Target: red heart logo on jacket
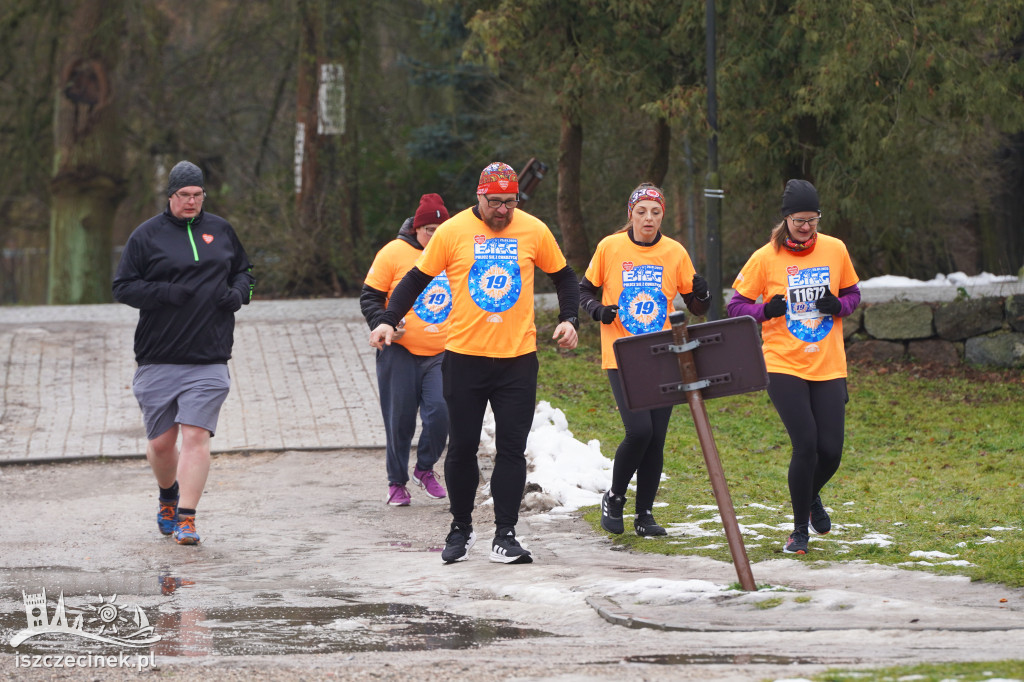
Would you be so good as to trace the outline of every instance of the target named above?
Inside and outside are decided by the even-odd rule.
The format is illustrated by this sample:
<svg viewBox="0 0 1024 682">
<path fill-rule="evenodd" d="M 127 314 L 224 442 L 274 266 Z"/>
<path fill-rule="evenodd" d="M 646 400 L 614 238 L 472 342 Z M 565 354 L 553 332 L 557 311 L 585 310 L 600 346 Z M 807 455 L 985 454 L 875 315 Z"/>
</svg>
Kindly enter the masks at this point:
<svg viewBox="0 0 1024 682">
<path fill-rule="evenodd" d="M 214 240 L 214 236 L 210 234 L 204 233 L 203 232 L 202 237 L 203 241 L 208 244 L 212 243 Z"/>
</svg>

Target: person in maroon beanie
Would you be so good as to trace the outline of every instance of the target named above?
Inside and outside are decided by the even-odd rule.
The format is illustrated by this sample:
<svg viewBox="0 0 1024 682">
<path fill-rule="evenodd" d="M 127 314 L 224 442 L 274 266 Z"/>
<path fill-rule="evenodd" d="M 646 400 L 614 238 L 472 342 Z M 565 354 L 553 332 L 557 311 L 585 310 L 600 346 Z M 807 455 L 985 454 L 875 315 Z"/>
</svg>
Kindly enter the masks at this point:
<svg viewBox="0 0 1024 682">
<path fill-rule="evenodd" d="M 445 498 L 447 493 L 435 476 L 433 467 L 440 459 L 448 438 L 448 409 L 443 395 L 441 367 L 452 301 L 451 289 L 443 271 L 429 283 L 406 316 L 393 344 L 377 350 L 376 367 L 381 408 L 386 434 L 386 468 L 388 479 L 387 505 L 406 506 L 410 504 L 408 464 L 418 411 L 422 424 L 412 479 L 431 498 Z M 361 309 L 371 330 L 375 328 L 393 290 L 416 261 L 440 224 L 450 217 L 440 194 L 424 194 L 413 218 L 406 219 L 397 237 L 378 252 L 365 279 L 360 299 Z"/>
</svg>

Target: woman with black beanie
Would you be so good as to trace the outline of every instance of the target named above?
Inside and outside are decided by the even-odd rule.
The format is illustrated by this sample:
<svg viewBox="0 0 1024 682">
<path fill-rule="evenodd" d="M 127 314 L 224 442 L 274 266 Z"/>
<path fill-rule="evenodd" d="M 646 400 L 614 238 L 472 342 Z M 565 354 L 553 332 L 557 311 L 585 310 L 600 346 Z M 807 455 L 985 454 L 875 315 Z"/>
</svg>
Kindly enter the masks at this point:
<svg viewBox="0 0 1024 682">
<path fill-rule="evenodd" d="M 734 295 L 727 307 L 729 316 L 749 315 L 762 324 L 763 351 L 769 378 L 768 393 L 791 439 L 792 451 L 788 480 L 794 517 L 794 529 L 782 547 L 785 553 L 807 554 L 810 531 L 823 535 L 831 530 L 831 520 L 819 494 L 839 468 L 844 440 L 845 405 L 848 400 L 846 381 L 847 371 L 842 319 L 852 313 L 860 303 L 859 280 L 845 245 L 841 240 L 818 232 L 821 214 L 817 190 L 809 181 L 793 179 L 787 182 L 782 200 L 782 220 L 774 227 L 770 241 L 754 252 L 733 283 Z"/>
</svg>

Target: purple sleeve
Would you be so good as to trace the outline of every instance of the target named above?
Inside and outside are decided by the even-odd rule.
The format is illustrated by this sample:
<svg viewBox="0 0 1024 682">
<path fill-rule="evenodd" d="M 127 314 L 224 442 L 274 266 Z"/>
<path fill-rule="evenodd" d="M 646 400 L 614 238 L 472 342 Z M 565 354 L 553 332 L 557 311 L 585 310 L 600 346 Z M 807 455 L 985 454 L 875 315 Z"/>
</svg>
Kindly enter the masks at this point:
<svg viewBox="0 0 1024 682">
<path fill-rule="evenodd" d="M 858 286 L 856 284 L 839 290 L 838 298 L 840 302 L 841 306 L 839 317 L 845 317 L 850 315 L 859 306 L 861 299 L 861 294 Z"/>
<path fill-rule="evenodd" d="M 736 317 L 744 315 L 748 315 L 754 318 L 757 322 L 762 323 L 766 320 L 763 310 L 764 306 L 752 300 L 741 295 L 735 291 L 727 306 L 727 312 L 729 317 Z"/>
</svg>

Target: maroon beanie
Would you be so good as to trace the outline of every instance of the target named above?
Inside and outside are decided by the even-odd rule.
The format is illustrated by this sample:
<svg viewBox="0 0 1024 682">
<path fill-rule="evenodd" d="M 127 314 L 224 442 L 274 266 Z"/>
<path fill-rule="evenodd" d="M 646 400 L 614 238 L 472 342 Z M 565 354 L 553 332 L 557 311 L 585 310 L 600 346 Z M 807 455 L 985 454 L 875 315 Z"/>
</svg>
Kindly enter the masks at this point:
<svg viewBox="0 0 1024 682">
<path fill-rule="evenodd" d="M 416 229 L 425 225 L 440 224 L 449 218 L 449 214 L 440 195 L 434 193 L 422 195 L 414 217 L 413 228 Z"/>
</svg>

